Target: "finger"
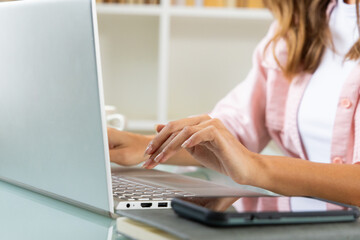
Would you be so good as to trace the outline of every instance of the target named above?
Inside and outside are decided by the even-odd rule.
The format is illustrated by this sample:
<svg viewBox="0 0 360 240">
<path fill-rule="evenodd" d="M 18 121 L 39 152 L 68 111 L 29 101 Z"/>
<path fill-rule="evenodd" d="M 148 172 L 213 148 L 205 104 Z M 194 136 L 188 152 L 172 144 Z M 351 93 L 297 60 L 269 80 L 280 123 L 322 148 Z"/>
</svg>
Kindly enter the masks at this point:
<svg viewBox="0 0 360 240">
<path fill-rule="evenodd" d="M 163 148 L 161 152 L 154 158 L 154 161 L 159 163 L 163 163 L 165 162 L 173 156 L 180 150 L 182 149 L 181 145 L 196 132 L 202 129 L 201 127 L 195 126 L 187 126 L 180 131 L 169 143 L 165 143 L 161 148 Z"/>
<path fill-rule="evenodd" d="M 147 159 L 142 166 L 142 168 L 147 168 L 153 161 L 151 159 Z"/>
<path fill-rule="evenodd" d="M 155 128 L 157 133 L 158 133 L 167 125 L 162 124 L 158 124 L 158 126 L 157 124 Z"/>
<path fill-rule="evenodd" d="M 216 138 L 217 136 L 218 138 L 218 129 L 212 125 L 210 125 L 195 133 L 184 142 L 181 146 L 183 148 L 191 148 L 202 143 L 207 142 L 215 142 Z"/>
<path fill-rule="evenodd" d="M 146 167 L 143 167 L 147 169 L 152 169 L 158 165 L 160 163 L 155 162 L 151 160 L 150 160 L 148 164 L 147 163 Z"/>
<path fill-rule="evenodd" d="M 202 131 L 198 131 L 191 136 L 191 138 L 187 139 L 182 145 L 183 148 L 190 148 L 204 142 L 212 142 L 216 141 L 216 143 L 220 143 L 219 138 L 221 138 L 221 134 L 219 132 L 224 130 L 225 129 L 226 129 L 222 122 L 218 119 L 214 118 L 202 123 L 198 126 L 202 128 Z"/>
<path fill-rule="evenodd" d="M 160 148 L 158 148 L 154 154 L 150 155 L 149 160 L 154 163 L 152 164 L 151 165 L 153 167 L 154 167 L 158 165 L 159 163 L 154 160 L 163 150 L 173 139 L 177 136 L 178 132 L 175 133 L 173 133 L 165 142 Z M 150 163 L 149 166 L 150 167 Z"/>
<path fill-rule="evenodd" d="M 197 117 L 187 118 L 171 122 L 168 123 L 149 144 L 146 149 L 145 154 L 151 155 L 152 154 L 157 151 L 159 147 L 163 145 L 163 144 L 170 135 L 175 132 L 181 130 L 186 126 L 191 126 L 196 125 L 211 118 L 207 115 L 202 115 Z"/>
<path fill-rule="evenodd" d="M 146 160 L 142 167 L 142 168 L 151 169 L 157 166 L 160 163 L 155 162 L 154 159 L 162 150 L 162 148 L 159 148 L 155 153 L 150 156 L 148 160 Z M 170 142 L 175 136 L 175 134 L 173 134 L 167 141 L 165 144 L 168 142 Z"/>
<path fill-rule="evenodd" d="M 221 125 L 217 119 L 211 119 L 207 121 L 205 121 L 196 126 L 187 126 L 182 129 L 171 141 L 167 141 L 158 149 L 164 149 L 161 151 L 156 151 L 151 157 L 155 162 L 162 163 L 166 162 L 169 159 L 177 153 L 182 147 L 181 147 L 187 139 L 188 139 L 194 134 L 210 126 L 212 130 L 217 128 L 221 129 Z M 155 156 L 156 155 L 155 159 L 153 156 Z"/>
</svg>

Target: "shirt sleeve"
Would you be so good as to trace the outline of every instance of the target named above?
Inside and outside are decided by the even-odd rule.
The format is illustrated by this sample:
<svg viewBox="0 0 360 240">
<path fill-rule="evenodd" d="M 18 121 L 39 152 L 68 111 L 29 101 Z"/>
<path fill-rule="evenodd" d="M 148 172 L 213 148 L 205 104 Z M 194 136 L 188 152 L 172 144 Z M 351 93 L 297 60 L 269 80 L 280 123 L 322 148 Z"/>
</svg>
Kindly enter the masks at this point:
<svg viewBox="0 0 360 240">
<path fill-rule="evenodd" d="M 250 150 L 255 152 L 259 152 L 267 145 L 270 140 L 270 136 L 265 123 L 266 97 L 267 93 L 266 85 L 267 73 L 266 69 L 263 65 L 264 51 L 266 45 L 271 38 L 275 23 L 273 23 L 266 37 L 259 43 L 254 52 L 252 62 L 253 65 L 245 80 L 237 86 L 221 100 L 217 104 L 210 114 L 210 117 L 220 119 L 230 132 L 246 147 Z"/>
</svg>

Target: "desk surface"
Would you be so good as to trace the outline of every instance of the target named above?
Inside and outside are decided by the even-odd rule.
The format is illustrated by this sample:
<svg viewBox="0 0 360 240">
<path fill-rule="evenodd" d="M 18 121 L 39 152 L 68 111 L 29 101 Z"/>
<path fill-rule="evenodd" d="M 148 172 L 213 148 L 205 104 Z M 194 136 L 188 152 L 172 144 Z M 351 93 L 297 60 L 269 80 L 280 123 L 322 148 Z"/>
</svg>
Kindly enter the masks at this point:
<svg viewBox="0 0 360 240">
<path fill-rule="evenodd" d="M 114 239 L 126 239 L 125 237 L 119 236 L 116 232 L 116 221 L 112 219 L 105 217 L 71 205 L 4 182 L 0 181 L 0 239 L 18 240 L 19 239 L 41 239 L 76 239 L 80 240 L 85 239 L 103 240 Z M 217 174 L 213 175 L 206 172 L 199 171 L 190 173 L 187 175 L 210 180 L 216 180 Z M 175 170 L 170 168 L 165 170 L 173 171 Z"/>
<path fill-rule="evenodd" d="M 349 240 L 360 240 L 360 222 L 338 223 L 300 224 L 302 225 L 262 226 L 252 226 L 228 228 L 215 228 L 206 226 L 196 222 L 186 220 L 177 216 L 170 210 L 154 210 L 150 213 L 146 211 L 136 210 L 123 210 L 124 215 L 167 231 L 182 239 L 201 240 L 216 240 L 220 239 L 227 240 L 239 240 L 243 239 L 250 240 L 283 240 L 287 239 L 296 240 L 307 240 L 311 239 L 322 240 L 340 240 L 344 239 Z"/>
<path fill-rule="evenodd" d="M 0 181 L 0 239 L 16 240 L 21 239 L 51 239 L 55 240 L 72 239 L 92 239 L 97 240 L 124 239 L 124 237 L 118 236 L 115 231 L 115 220 L 73 206 L 12 185 L 4 182 Z"/>
<path fill-rule="evenodd" d="M 19 239 L 37 240 L 48 239 L 71 239 L 122 240 L 126 238 L 117 234 L 116 231 L 115 220 L 96 214 L 60 201 L 46 197 L 19 187 L 0 181 L 0 239 L 18 240 Z M 235 234 L 234 239 L 270 239 L 309 239 L 309 237 L 313 239 L 360 239 L 360 222 L 355 223 L 327 224 L 300 227 L 296 226 L 273 227 L 267 228 L 261 227 L 241 228 L 241 235 Z M 156 212 L 158 211 L 153 212 L 158 218 L 160 226 L 166 224 L 166 219 L 173 218 L 173 223 L 180 225 L 179 232 L 186 229 L 201 228 L 196 223 L 188 222 L 183 222 L 184 220 L 174 217 L 171 211 Z M 210 236 L 219 237 L 219 232 L 214 229 L 210 229 Z M 133 213 L 144 220 L 147 216 L 142 216 L 143 212 Z"/>
</svg>

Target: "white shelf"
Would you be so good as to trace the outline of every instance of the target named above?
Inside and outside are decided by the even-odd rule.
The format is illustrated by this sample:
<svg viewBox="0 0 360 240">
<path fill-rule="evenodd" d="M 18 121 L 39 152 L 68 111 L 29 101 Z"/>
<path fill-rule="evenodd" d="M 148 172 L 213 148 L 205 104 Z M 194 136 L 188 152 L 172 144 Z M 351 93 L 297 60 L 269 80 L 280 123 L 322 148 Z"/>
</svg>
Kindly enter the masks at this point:
<svg viewBox="0 0 360 240">
<path fill-rule="evenodd" d="M 174 7 L 170 9 L 170 15 L 180 17 L 197 17 L 220 18 L 242 19 L 255 20 L 257 19 L 262 20 L 268 20 L 272 19 L 272 15 L 268 10 L 264 9 L 244 9 L 238 8 L 240 9 L 220 8 L 206 8 L 184 7 Z"/>
<path fill-rule="evenodd" d="M 126 5 L 112 4 L 110 3 L 106 4 L 98 3 L 97 6 L 97 12 L 100 14 L 111 14 L 130 15 L 151 16 L 159 16 L 161 13 L 161 9 L 160 7 L 156 5 L 152 6 L 130 5 Z"/>
<path fill-rule="evenodd" d="M 270 12 L 266 9 L 256 9 L 240 8 L 236 9 L 232 8 L 213 8 L 209 7 L 205 8 L 193 7 L 175 7 L 163 8 L 159 6 L 153 5 L 148 6 L 134 5 L 127 5 L 113 4 L 97 4 L 97 12 L 100 14 L 110 14 L 129 15 L 152 16 L 159 16 L 163 13 L 167 13 L 171 16 L 182 17 L 194 17 L 217 18 L 245 19 L 254 20 L 271 20 L 272 16 Z"/>
</svg>

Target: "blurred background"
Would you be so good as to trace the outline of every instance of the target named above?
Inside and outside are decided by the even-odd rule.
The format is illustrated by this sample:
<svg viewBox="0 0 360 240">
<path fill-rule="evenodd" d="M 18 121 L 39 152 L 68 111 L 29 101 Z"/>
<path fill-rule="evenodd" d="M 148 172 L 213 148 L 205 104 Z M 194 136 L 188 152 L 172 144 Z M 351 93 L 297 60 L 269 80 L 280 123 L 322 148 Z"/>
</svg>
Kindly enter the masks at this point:
<svg viewBox="0 0 360 240">
<path fill-rule="evenodd" d="M 122 1 L 98 0 L 97 6 L 100 42 L 106 104 L 115 106 L 118 112 L 126 116 L 127 121 L 126 130 L 144 133 L 153 133 L 155 123 L 163 123 L 167 121 L 210 112 L 216 103 L 245 78 L 251 66 L 251 58 L 254 48 L 266 33 L 268 28 L 272 21 L 272 17 L 268 10 L 264 9 L 261 0 L 236 1 L 232 0 L 184 0 L 180 1 L 134 0 Z"/>
<path fill-rule="evenodd" d="M 266 34 L 273 18 L 269 11 L 263 7 L 262 0 L 115 0 L 97 0 L 97 8 L 101 56 L 103 72 L 105 99 L 105 104 L 115 107 L 117 112 L 122 114 L 127 118 L 125 130 L 145 134 L 154 134 L 154 128 L 155 124 L 199 114 L 209 113 L 218 101 L 246 77 L 252 65 L 252 53 L 258 43 Z M 232 180 L 208 169 L 186 168 L 159 165 L 157 169 L 179 172 L 193 172 L 194 176 L 236 186 Z M 277 155 L 281 154 L 272 142 L 262 153 L 266 154 Z"/>
</svg>

